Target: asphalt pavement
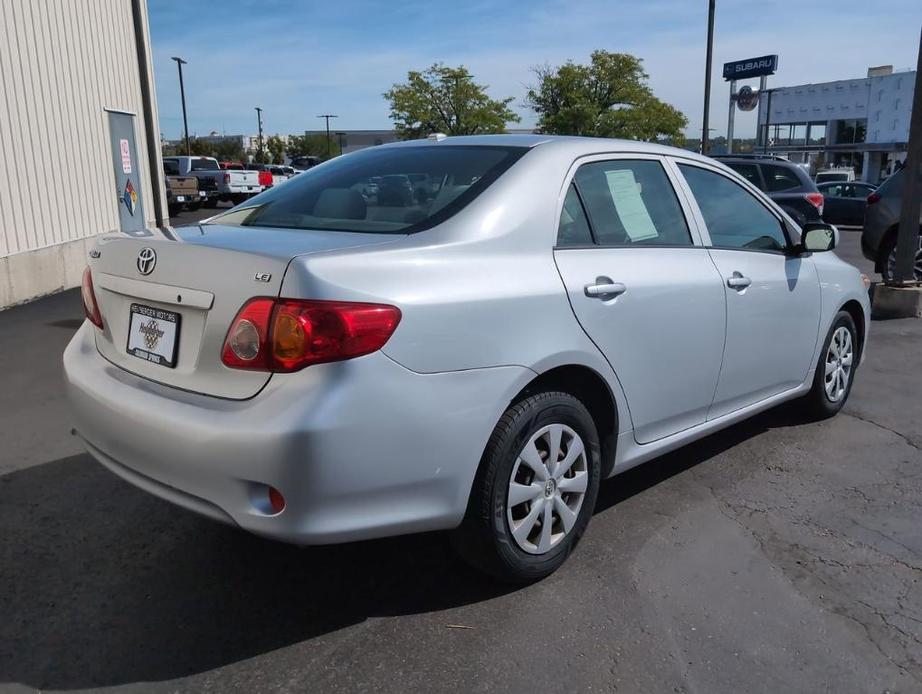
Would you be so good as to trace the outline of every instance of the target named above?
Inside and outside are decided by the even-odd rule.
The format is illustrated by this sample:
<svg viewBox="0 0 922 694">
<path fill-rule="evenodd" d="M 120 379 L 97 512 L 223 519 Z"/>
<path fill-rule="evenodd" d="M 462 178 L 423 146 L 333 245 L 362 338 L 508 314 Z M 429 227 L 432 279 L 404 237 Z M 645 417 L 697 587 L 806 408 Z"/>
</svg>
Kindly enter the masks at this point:
<svg viewBox="0 0 922 694">
<path fill-rule="evenodd" d="M 559 572 L 539 584 L 514 590 L 467 570 L 452 556 L 441 533 L 330 547 L 297 548 L 259 539 L 184 512 L 129 486 L 92 461 L 69 435 L 70 412 L 62 399 L 61 352 L 82 318 L 78 295 L 72 290 L 0 314 L 0 691 L 114 689 L 119 691 L 518 692 L 922 692 L 922 420 L 918 399 L 922 388 L 922 320 L 875 322 L 850 401 L 841 414 L 821 423 L 803 423 L 791 406 L 776 409 L 604 483 L 593 521 L 576 553 Z M 843 234 L 842 256 L 860 263 L 854 232 Z"/>
</svg>

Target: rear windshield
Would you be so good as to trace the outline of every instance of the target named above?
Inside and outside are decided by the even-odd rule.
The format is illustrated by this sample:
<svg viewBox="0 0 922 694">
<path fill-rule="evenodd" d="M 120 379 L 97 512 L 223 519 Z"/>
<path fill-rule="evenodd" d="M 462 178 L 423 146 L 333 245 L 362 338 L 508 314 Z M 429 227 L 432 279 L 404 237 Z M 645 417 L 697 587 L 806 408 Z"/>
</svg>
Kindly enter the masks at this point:
<svg viewBox="0 0 922 694">
<path fill-rule="evenodd" d="M 209 223 L 220 224 L 342 231 L 390 233 L 414 233 L 441 223 L 473 200 L 528 150 L 520 147 L 478 146 L 417 146 L 370 148 L 338 158 L 301 174 L 283 186 L 275 187 L 251 200 L 246 206 L 212 218 Z"/>
<path fill-rule="evenodd" d="M 219 170 L 219 166 L 217 161 L 213 159 L 197 157 L 193 157 L 190 161 L 190 171 L 196 171 Z"/>
</svg>

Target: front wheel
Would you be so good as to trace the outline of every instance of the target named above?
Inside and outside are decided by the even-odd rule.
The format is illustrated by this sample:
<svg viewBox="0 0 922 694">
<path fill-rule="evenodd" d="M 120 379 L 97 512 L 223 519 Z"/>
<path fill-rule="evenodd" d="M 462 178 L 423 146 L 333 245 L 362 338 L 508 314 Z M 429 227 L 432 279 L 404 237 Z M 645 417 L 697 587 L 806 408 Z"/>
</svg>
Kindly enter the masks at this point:
<svg viewBox="0 0 922 694">
<path fill-rule="evenodd" d="M 495 427 L 482 458 L 464 521 L 452 536 L 453 545 L 462 557 L 475 567 L 508 582 L 531 582 L 545 577 L 562 565 L 581 537 L 592 515 L 598 491 L 601 465 L 599 439 L 593 419 L 584 405 L 572 395 L 561 392 L 542 392 L 528 397 L 510 406 Z"/>
<path fill-rule="evenodd" d="M 810 416 L 817 419 L 827 418 L 836 414 L 844 405 L 850 393 L 859 356 L 859 347 L 856 328 L 852 317 L 847 311 L 839 311 L 834 320 L 824 343 L 817 366 L 812 388 L 804 399 L 804 403 Z"/>
</svg>

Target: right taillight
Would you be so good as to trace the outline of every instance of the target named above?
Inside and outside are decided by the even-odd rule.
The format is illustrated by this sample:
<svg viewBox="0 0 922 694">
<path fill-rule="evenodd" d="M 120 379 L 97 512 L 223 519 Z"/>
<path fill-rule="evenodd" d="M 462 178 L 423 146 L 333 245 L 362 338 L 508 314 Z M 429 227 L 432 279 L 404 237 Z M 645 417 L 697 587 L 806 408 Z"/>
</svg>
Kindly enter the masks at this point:
<svg viewBox="0 0 922 694">
<path fill-rule="evenodd" d="M 86 317 L 88 320 L 101 330 L 103 329 L 103 323 L 96 298 L 93 285 L 91 269 L 88 265 L 83 272 L 81 287 L 81 296 Z"/>
<path fill-rule="evenodd" d="M 259 298 L 249 301 L 240 311 L 230 327 L 222 353 L 222 362 L 229 367 L 287 372 L 296 371 L 313 364 L 343 360 L 371 353 L 383 347 L 398 325 L 401 315 L 399 309 L 389 305 L 349 302 Z"/>
<path fill-rule="evenodd" d="M 867 205 L 875 204 L 880 201 L 881 197 L 877 192 L 872 192 L 874 193 L 869 194 L 866 199 Z"/>
</svg>

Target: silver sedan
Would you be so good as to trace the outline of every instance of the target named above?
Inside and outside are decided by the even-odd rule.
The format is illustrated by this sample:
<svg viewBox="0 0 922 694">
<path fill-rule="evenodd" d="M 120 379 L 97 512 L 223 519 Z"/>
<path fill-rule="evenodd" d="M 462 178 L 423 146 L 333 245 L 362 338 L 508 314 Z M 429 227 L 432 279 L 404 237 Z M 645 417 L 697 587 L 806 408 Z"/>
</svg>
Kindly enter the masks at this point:
<svg viewBox="0 0 922 694">
<path fill-rule="evenodd" d="M 785 401 L 799 399 L 807 416 L 832 416 L 844 405 L 866 343 L 869 310 L 865 278 L 831 253 L 839 233 L 827 224 L 800 228 L 760 191 L 716 161 L 678 149 L 627 141 L 536 136 L 437 137 L 378 147 L 334 159 L 197 226 L 100 238 L 84 275 L 83 296 L 87 318 L 63 358 L 77 433 L 95 459 L 131 483 L 181 506 L 260 535 L 303 544 L 341 542 L 429 530 L 450 530 L 453 543 L 467 561 L 508 581 L 535 581 L 561 566 L 588 525 L 601 480 Z"/>
</svg>

